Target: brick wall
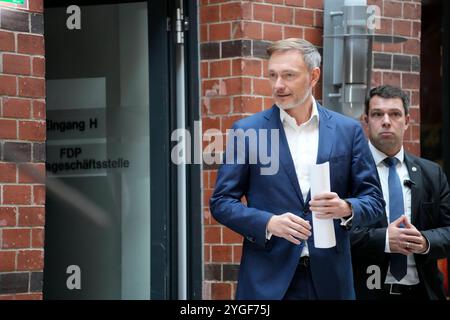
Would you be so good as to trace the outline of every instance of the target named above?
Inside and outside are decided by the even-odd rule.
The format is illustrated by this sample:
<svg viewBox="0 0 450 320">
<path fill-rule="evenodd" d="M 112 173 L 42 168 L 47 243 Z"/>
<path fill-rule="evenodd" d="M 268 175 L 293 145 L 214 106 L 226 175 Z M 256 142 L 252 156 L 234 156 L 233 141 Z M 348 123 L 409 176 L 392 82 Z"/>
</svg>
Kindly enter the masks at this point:
<svg viewBox="0 0 450 320">
<path fill-rule="evenodd" d="M 272 103 L 270 86 L 266 78 L 266 70 L 265 49 L 270 41 L 291 37 L 301 37 L 322 48 L 323 22 L 323 0 L 275 0 L 245 1 L 199 0 L 200 30 L 201 78 L 202 96 L 201 105 L 202 109 L 203 131 L 213 128 L 219 129 L 224 133 L 238 119 L 271 107 Z M 419 75 L 420 61 L 420 18 L 421 6 L 420 1 L 373 0 L 368 2 L 379 6 L 382 14 L 380 33 L 400 35 L 409 39 L 404 43 L 396 44 L 374 44 L 374 69 L 372 85 L 391 84 L 400 85 L 409 92 L 412 102 L 412 124 L 406 135 L 406 149 L 416 154 L 420 151 Z M 217 166 L 205 164 L 203 173 L 204 223 L 204 299 L 230 299 L 234 297 L 241 253 L 241 236 L 218 224 L 210 214 L 208 202 L 214 188 Z M 320 101 L 322 84 L 318 83 L 314 94 Z"/>
<path fill-rule="evenodd" d="M 45 182 L 45 139 L 46 135 L 45 124 L 45 70 L 43 24 L 43 0 L 29 0 L 29 10 L 7 7 L 0 4 L 0 299 L 42 299 L 42 283 L 44 258 Z"/>
</svg>

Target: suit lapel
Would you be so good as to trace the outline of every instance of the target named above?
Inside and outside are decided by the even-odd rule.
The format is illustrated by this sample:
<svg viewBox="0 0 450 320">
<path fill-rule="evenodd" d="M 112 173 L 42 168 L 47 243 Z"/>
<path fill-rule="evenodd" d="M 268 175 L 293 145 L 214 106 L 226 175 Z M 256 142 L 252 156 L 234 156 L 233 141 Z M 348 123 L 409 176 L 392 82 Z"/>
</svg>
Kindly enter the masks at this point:
<svg viewBox="0 0 450 320">
<path fill-rule="evenodd" d="M 302 193 L 300 187 L 295 170 L 295 168 L 292 157 L 287 140 L 283 126 L 280 119 L 280 115 L 278 107 L 274 105 L 272 108 L 273 111 L 268 118 L 268 129 L 279 129 L 279 156 L 280 162 L 286 173 L 291 183 L 294 188 L 301 203 L 304 207 L 304 203 Z"/>
<path fill-rule="evenodd" d="M 329 161 L 334 141 L 335 124 L 330 114 L 317 102 L 317 106 L 319 114 L 319 137 L 318 152 L 316 160 L 316 164 L 320 164 Z M 304 202 L 308 203 L 311 199 L 311 193 L 309 189 L 306 201 Z"/>
<path fill-rule="evenodd" d="M 405 161 L 410 178 L 413 183 L 411 186 L 411 223 L 414 224 L 416 223 L 419 205 L 420 193 L 422 189 L 421 171 L 421 167 L 417 165 L 410 155 L 405 152 Z"/>
</svg>

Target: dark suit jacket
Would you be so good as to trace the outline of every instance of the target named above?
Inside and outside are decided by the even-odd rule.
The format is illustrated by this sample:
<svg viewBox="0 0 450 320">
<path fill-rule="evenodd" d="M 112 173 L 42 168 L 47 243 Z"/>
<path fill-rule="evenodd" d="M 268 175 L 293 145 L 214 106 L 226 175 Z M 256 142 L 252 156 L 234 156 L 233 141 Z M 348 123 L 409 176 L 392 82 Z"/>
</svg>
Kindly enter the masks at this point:
<svg viewBox="0 0 450 320">
<path fill-rule="evenodd" d="M 244 237 L 242 258 L 240 266 L 236 299 L 282 299 L 290 283 L 296 269 L 304 243 L 295 245 L 282 238 L 274 236 L 267 242 L 265 237 L 266 225 L 273 214 L 293 213 L 313 223 L 308 205 L 309 197 L 304 202 L 277 106 L 272 108 L 236 122 L 233 129 L 257 129 L 278 129 L 279 135 L 278 143 L 279 149 L 274 151 L 281 164 L 275 175 L 262 175 L 260 169 L 266 167 L 258 156 L 256 163 L 250 163 L 249 159 L 255 156 L 256 151 L 249 151 L 249 140 L 246 140 L 245 151 L 239 154 L 246 160 L 241 164 L 222 164 L 219 170 L 215 190 L 210 202 L 211 211 L 215 219 Z M 341 197 L 347 199 L 352 205 L 354 213 L 353 225 L 368 225 L 381 218 L 384 204 L 381 191 L 377 177 L 376 168 L 361 127 L 357 121 L 328 110 L 318 105 L 319 117 L 319 141 L 317 163 L 330 161 L 331 189 Z M 340 220 L 334 220 L 337 246 L 327 249 L 318 249 L 314 247 L 313 236 L 309 237 L 308 242 L 313 280 L 319 299 L 354 299 L 353 279 L 351 264 L 349 231 L 340 225 Z M 236 148 L 231 148 L 229 144 L 226 151 L 235 157 L 238 155 Z M 273 141 L 268 139 L 269 150 L 274 146 Z M 242 196 L 246 196 L 247 206 L 241 202 Z"/>
<path fill-rule="evenodd" d="M 448 256 L 450 252 L 450 191 L 446 176 L 438 165 L 430 161 L 405 153 L 405 161 L 410 177 L 414 183 L 411 187 L 411 222 L 428 240 L 430 244 L 430 252 L 425 255 L 415 254 L 415 260 L 420 280 L 424 285 L 430 299 L 445 299 L 443 284 L 443 278 L 437 266 L 437 260 Z M 385 214 L 382 220 L 367 227 L 358 227 L 351 231 L 352 255 L 357 299 L 376 299 L 380 297 L 382 290 L 367 290 L 366 280 L 371 275 L 367 273 L 367 267 L 371 265 L 378 265 L 381 270 L 381 283 L 384 283 L 388 267 L 388 254 L 384 253 L 387 222 L 387 218 Z M 413 166 L 417 170 L 412 170 Z"/>
</svg>

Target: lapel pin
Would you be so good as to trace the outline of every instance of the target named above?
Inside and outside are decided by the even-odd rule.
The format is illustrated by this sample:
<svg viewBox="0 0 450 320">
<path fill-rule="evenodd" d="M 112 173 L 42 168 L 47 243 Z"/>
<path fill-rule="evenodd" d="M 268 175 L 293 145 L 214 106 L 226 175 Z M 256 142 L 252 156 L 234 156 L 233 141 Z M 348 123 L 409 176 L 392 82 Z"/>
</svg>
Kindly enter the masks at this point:
<svg viewBox="0 0 450 320">
<path fill-rule="evenodd" d="M 416 172 L 417 170 L 417 168 L 415 167 L 413 167 L 411 168 L 413 172 Z"/>
</svg>

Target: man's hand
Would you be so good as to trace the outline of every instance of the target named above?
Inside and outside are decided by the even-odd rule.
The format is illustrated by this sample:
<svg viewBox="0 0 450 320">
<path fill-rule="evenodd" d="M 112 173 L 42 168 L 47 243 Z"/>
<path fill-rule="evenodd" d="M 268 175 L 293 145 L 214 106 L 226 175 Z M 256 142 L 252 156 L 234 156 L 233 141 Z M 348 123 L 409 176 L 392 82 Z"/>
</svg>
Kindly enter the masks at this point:
<svg viewBox="0 0 450 320">
<path fill-rule="evenodd" d="M 267 225 L 267 231 L 271 233 L 276 236 L 281 237 L 295 244 L 300 244 L 300 241 L 297 239 L 307 240 L 311 234 L 311 227 L 309 222 L 293 214 L 288 212 L 280 215 L 274 215 L 269 221 Z"/>
<path fill-rule="evenodd" d="M 426 251 L 428 246 L 427 241 L 417 229 L 411 224 L 409 222 L 405 215 L 403 215 L 388 225 L 388 231 L 390 252 L 395 253 L 400 253 L 406 255 L 413 253 L 421 253 Z M 403 222 L 404 228 L 399 227 Z"/>
<path fill-rule="evenodd" d="M 350 206 L 345 200 L 340 199 L 338 195 L 333 192 L 327 192 L 316 195 L 309 203 L 311 211 L 315 213 L 317 218 L 322 219 L 341 218 L 349 217 L 352 213 Z"/>
</svg>

